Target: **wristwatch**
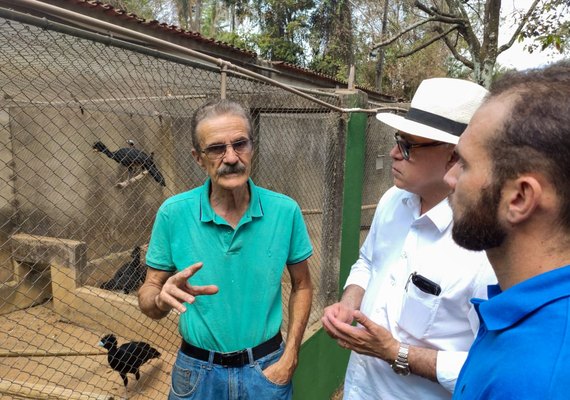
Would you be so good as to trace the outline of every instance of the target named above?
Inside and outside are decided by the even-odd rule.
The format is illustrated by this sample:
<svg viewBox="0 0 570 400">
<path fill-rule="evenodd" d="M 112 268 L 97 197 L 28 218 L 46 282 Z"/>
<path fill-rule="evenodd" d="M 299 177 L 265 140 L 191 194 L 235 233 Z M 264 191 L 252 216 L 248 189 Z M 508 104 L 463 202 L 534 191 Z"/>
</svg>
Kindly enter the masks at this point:
<svg viewBox="0 0 570 400">
<path fill-rule="evenodd" d="M 393 364 L 391 366 L 393 370 L 396 374 L 406 376 L 410 374 L 408 359 L 409 345 L 400 342 L 400 345 L 397 357 Z"/>
</svg>

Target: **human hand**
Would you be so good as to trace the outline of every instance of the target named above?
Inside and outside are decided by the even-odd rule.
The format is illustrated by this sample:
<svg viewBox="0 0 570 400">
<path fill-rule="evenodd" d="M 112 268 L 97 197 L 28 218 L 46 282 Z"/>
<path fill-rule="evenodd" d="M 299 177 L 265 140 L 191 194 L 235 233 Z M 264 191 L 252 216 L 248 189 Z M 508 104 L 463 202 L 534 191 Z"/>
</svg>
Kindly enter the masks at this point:
<svg viewBox="0 0 570 400">
<path fill-rule="evenodd" d="M 357 352 L 358 353 L 379 358 L 390 363 L 396 359 L 399 347 L 399 343 L 387 329 L 375 323 L 359 311 L 354 311 L 353 316 L 356 321 L 363 326 L 355 326 L 335 320 L 331 321 L 338 336 L 337 342 L 340 346 Z"/>
<path fill-rule="evenodd" d="M 187 280 L 203 267 L 203 262 L 199 262 L 169 277 L 162 287 L 160 292 L 155 299 L 155 304 L 158 309 L 165 312 L 169 309 L 174 309 L 181 313 L 185 312 L 186 308 L 183 303 L 192 304 L 195 300 L 195 296 L 202 295 L 211 295 L 218 292 L 218 287 L 214 285 L 200 286 L 192 286 Z"/>
<path fill-rule="evenodd" d="M 339 302 L 329 306 L 324 309 L 324 313 L 321 319 L 324 328 L 328 335 L 335 339 L 339 336 L 333 323 L 333 321 L 339 322 L 337 323 L 351 324 L 353 320 L 353 309 L 341 302 Z"/>
<path fill-rule="evenodd" d="M 268 380 L 278 385 L 285 385 L 291 381 L 294 370 L 294 367 L 290 368 L 283 365 L 284 364 L 283 357 L 280 360 L 269 366 L 262 371 L 262 372 Z"/>
</svg>

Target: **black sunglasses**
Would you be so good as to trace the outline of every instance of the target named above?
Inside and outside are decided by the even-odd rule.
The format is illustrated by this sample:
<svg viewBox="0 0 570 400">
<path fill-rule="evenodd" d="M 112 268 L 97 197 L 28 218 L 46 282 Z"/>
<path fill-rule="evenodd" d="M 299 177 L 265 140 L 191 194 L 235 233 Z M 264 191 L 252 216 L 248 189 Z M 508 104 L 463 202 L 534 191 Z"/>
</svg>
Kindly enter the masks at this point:
<svg viewBox="0 0 570 400">
<path fill-rule="evenodd" d="M 228 146 L 232 147 L 234 152 L 239 155 L 250 152 L 252 149 L 253 140 L 249 139 L 244 139 L 228 144 L 215 144 L 207 147 L 200 151 L 202 153 L 211 160 L 217 160 L 223 157 L 225 154 Z"/>
<path fill-rule="evenodd" d="M 433 147 L 443 145 L 447 143 L 443 142 L 439 142 L 437 141 L 425 143 L 411 143 L 407 141 L 407 140 L 403 138 L 396 132 L 394 134 L 394 138 L 402 155 L 405 160 L 409 160 L 410 156 L 410 151 L 412 148 L 429 147 Z"/>
</svg>

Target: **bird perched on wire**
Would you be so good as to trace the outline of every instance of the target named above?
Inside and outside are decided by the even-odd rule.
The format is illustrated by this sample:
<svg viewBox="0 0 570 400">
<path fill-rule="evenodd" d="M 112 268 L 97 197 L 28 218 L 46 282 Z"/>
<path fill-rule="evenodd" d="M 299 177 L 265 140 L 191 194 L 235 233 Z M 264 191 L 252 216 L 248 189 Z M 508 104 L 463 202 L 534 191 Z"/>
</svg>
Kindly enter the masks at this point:
<svg viewBox="0 0 570 400">
<path fill-rule="evenodd" d="M 122 265 L 110 280 L 101 284 L 100 288 L 115 291 L 121 291 L 127 294 L 136 290 L 144 281 L 146 277 L 146 266 L 140 260 L 141 250 L 139 246 L 136 246 L 131 253 L 131 261 Z"/>
<path fill-rule="evenodd" d="M 149 155 L 142 151 L 134 148 L 134 142 L 128 141 L 130 147 L 125 148 L 121 148 L 113 152 L 108 149 L 101 141 L 97 141 L 92 147 L 95 151 L 100 152 L 124 166 L 128 168 L 129 172 L 133 172 L 135 168 L 141 168 L 147 171 L 161 186 L 165 186 L 165 179 L 156 166 L 154 162 L 152 154 Z"/>
<path fill-rule="evenodd" d="M 123 381 L 126 392 L 128 383 L 127 373 L 134 374 L 137 381 L 140 379 L 140 374 L 139 369 L 143 364 L 152 359 L 161 357 L 161 353 L 147 343 L 134 341 L 123 344 L 117 348 L 118 343 L 116 337 L 112 334 L 106 334 L 98 344 L 108 350 L 108 362 L 111 368 L 119 373 Z"/>
</svg>

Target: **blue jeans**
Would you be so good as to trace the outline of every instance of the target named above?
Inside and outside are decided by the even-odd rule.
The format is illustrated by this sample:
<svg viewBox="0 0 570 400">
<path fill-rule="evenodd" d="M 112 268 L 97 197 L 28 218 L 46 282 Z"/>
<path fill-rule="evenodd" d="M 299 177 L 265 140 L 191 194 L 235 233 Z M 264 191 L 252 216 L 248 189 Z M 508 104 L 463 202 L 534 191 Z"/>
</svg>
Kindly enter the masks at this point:
<svg viewBox="0 0 570 400">
<path fill-rule="evenodd" d="M 280 349 L 266 356 L 254 361 L 250 349 L 248 349 L 250 362 L 242 367 L 232 368 L 220 366 L 212 363 L 213 352 L 209 361 L 203 361 L 192 358 L 179 351 L 172 372 L 172 381 L 168 400 L 192 399 L 203 400 L 289 400 L 292 396 L 292 382 L 282 385 L 273 383 L 266 378 L 262 371 L 279 360 L 284 350 L 284 345 L 282 342 Z"/>
</svg>

